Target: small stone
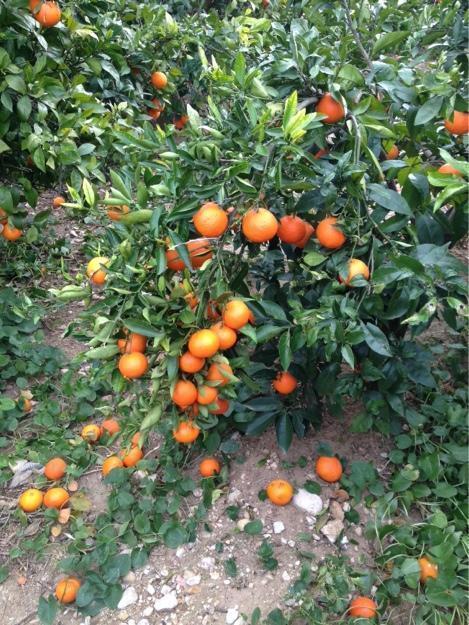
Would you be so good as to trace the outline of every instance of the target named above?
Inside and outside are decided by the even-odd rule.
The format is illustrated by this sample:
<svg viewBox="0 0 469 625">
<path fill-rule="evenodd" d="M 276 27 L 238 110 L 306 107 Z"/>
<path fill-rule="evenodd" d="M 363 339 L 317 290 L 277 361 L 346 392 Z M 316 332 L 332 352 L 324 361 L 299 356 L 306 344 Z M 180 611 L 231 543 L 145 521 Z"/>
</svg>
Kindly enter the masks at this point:
<svg viewBox="0 0 469 625">
<path fill-rule="evenodd" d="M 244 518 L 237 521 L 237 527 L 240 531 L 244 531 L 244 529 L 249 522 L 250 522 L 249 519 Z"/>
<path fill-rule="evenodd" d="M 274 534 L 280 534 L 285 530 L 285 526 L 283 522 L 281 521 L 275 521 L 273 524 L 273 530 Z"/>
<path fill-rule="evenodd" d="M 344 502 L 342 507 L 344 511 L 345 512 L 349 512 L 351 508 L 350 504 L 348 502 Z"/>
<path fill-rule="evenodd" d="M 118 616 L 121 621 L 126 620 L 128 617 L 129 616 L 127 611 L 123 610 L 124 611 L 119 612 Z"/>
<path fill-rule="evenodd" d="M 323 508 L 323 503 L 321 497 L 315 494 L 309 492 L 304 489 L 299 489 L 293 498 L 293 503 L 296 507 L 305 511 L 309 514 L 313 516 L 317 516 L 321 512 Z"/>
<path fill-rule="evenodd" d="M 142 612 L 143 616 L 150 616 L 153 612 L 153 607 L 151 606 L 147 606 Z"/>
<path fill-rule="evenodd" d="M 185 548 L 183 547 L 179 547 L 176 551 L 176 557 L 178 558 L 182 558 L 184 556 L 185 552 Z"/>
<path fill-rule="evenodd" d="M 129 619 L 128 623 L 126 624 L 129 625 L 136 625 L 136 623 L 134 619 Z"/>
<path fill-rule="evenodd" d="M 137 625 L 150 625 L 150 621 L 149 623 L 148 619 L 145 618 L 138 621 Z"/>
<path fill-rule="evenodd" d="M 138 598 L 138 594 L 133 586 L 129 586 L 129 587 L 125 589 L 123 594 L 118 604 L 117 608 L 121 610 L 137 602 Z"/>
<path fill-rule="evenodd" d="M 188 586 L 196 586 L 200 583 L 201 579 L 201 575 L 197 575 L 192 571 L 189 570 L 185 571 L 183 576 L 184 578 L 185 584 Z"/>
<path fill-rule="evenodd" d="M 171 591 L 171 592 L 156 600 L 154 606 L 155 610 L 159 612 L 172 610 L 174 608 L 178 606 L 178 600 L 176 596 L 176 591 Z"/>
<path fill-rule="evenodd" d="M 341 533 L 344 529 L 344 523 L 339 519 L 333 519 L 324 525 L 320 530 L 323 535 L 327 537 L 332 544 L 335 543 Z"/>
<path fill-rule="evenodd" d="M 344 520 L 344 512 L 339 502 L 334 500 L 330 503 L 329 509 L 333 519 L 338 519 L 342 521 Z"/>
<path fill-rule="evenodd" d="M 136 580 L 136 576 L 134 572 L 133 571 L 129 571 L 123 578 L 124 582 L 131 584 L 135 582 Z"/>
<path fill-rule="evenodd" d="M 355 534 L 360 537 L 362 536 L 363 532 L 363 531 L 361 526 L 356 526 L 354 529 Z"/>
<path fill-rule="evenodd" d="M 154 586 L 150 583 L 149 583 L 146 588 L 146 590 L 150 595 L 154 595 L 155 594 L 155 590 Z"/>
<path fill-rule="evenodd" d="M 226 617 L 226 621 L 227 625 L 233 625 L 237 620 L 239 616 L 239 611 L 235 608 L 230 608 L 227 610 Z"/>
<path fill-rule="evenodd" d="M 215 567 L 215 559 L 211 557 L 204 557 L 200 562 L 200 567 L 206 570 L 209 570 Z"/>
<path fill-rule="evenodd" d="M 290 581 L 291 579 L 291 578 L 288 572 L 286 571 L 285 570 L 282 574 L 282 580 L 286 582 Z"/>
<path fill-rule="evenodd" d="M 235 489 L 229 493 L 227 497 L 227 500 L 228 504 L 236 504 L 239 500 L 240 499 L 242 494 L 240 490 L 236 489 Z"/>
<path fill-rule="evenodd" d="M 348 543 L 349 545 L 349 540 L 348 540 L 347 536 L 343 536 L 340 541 L 341 545 L 346 546 Z"/>
<path fill-rule="evenodd" d="M 160 589 L 162 595 L 165 595 L 169 593 L 173 590 L 169 585 L 165 584 Z"/>
<path fill-rule="evenodd" d="M 168 575 L 169 574 L 167 569 L 161 569 L 160 572 L 160 577 L 163 578 L 167 577 Z"/>
<path fill-rule="evenodd" d="M 288 546 L 292 548 L 295 547 L 295 541 L 291 540 L 288 540 L 287 545 L 288 543 Z"/>
<path fill-rule="evenodd" d="M 218 580 L 220 577 L 219 573 L 216 571 L 212 571 L 210 574 L 210 578 L 213 580 Z"/>
</svg>

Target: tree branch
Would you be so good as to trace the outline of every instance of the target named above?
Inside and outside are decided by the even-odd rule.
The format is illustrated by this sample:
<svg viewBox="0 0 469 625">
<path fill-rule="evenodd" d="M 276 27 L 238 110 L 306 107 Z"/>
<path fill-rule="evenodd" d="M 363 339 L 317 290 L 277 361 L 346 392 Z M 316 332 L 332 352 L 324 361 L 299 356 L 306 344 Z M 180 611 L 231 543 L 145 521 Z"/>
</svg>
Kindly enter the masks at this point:
<svg viewBox="0 0 469 625">
<path fill-rule="evenodd" d="M 369 68 L 371 71 L 373 68 L 371 59 L 363 45 L 361 38 L 359 33 L 353 24 L 350 6 L 348 0 L 342 0 L 342 4 L 346 14 L 346 20 L 348 27 L 353 35 L 358 48 L 361 54 Z"/>
</svg>

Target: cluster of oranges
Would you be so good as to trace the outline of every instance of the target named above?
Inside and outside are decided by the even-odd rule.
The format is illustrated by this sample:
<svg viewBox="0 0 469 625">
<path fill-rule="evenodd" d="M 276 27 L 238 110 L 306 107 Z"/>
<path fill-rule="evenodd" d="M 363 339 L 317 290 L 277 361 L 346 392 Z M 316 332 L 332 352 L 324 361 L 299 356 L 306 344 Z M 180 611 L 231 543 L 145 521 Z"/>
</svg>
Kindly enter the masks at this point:
<svg viewBox="0 0 469 625">
<path fill-rule="evenodd" d="M 47 508 L 61 509 L 68 503 L 70 496 L 68 492 L 65 488 L 58 486 L 54 486 L 44 492 L 36 488 L 29 488 L 20 495 L 18 502 L 19 507 L 25 512 L 29 513 L 37 510 L 43 505 Z M 67 468 L 67 463 L 61 458 L 57 457 L 52 459 L 44 466 L 44 474 L 47 479 L 54 482 L 61 480 L 64 476 Z"/>
<path fill-rule="evenodd" d="M 29 0 L 29 9 L 33 15 L 34 19 L 44 28 L 50 28 L 58 24 L 61 18 L 61 10 L 58 4 L 52 0 Z"/>
</svg>

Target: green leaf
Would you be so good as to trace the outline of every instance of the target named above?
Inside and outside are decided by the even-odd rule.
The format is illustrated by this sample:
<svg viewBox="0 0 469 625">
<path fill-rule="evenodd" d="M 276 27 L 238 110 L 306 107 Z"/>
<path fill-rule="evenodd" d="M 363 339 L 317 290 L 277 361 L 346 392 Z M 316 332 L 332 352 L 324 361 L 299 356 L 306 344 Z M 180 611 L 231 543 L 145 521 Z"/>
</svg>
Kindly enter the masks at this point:
<svg viewBox="0 0 469 625">
<path fill-rule="evenodd" d="M 10 88 L 19 93 L 25 94 L 27 90 L 26 85 L 22 77 L 18 75 L 9 74 L 5 78 L 6 82 Z"/>
<path fill-rule="evenodd" d="M 315 251 L 309 251 L 303 259 L 303 262 L 309 266 L 317 266 L 319 265 L 326 260 L 327 260 L 327 257 Z"/>
<path fill-rule="evenodd" d="M 38 617 L 42 625 L 53 625 L 58 611 L 58 604 L 56 600 L 52 595 L 47 599 L 40 596 L 38 607 Z"/>
<path fill-rule="evenodd" d="M 350 64 L 346 64 L 341 67 L 338 74 L 339 78 L 346 80 L 356 85 L 360 85 L 364 83 L 364 78 L 362 74 L 358 68 Z"/>
<path fill-rule="evenodd" d="M 120 192 L 125 199 L 130 202 L 132 198 L 131 195 L 131 191 L 127 187 L 121 177 L 115 172 L 112 169 L 110 172 L 110 176 L 113 186 L 116 190 Z"/>
<path fill-rule="evenodd" d="M 434 213 L 438 211 L 449 199 L 455 195 L 466 194 L 467 190 L 467 184 L 465 183 L 454 182 L 446 187 L 443 191 L 439 193 L 435 200 L 433 208 Z"/>
<path fill-rule="evenodd" d="M 28 119 L 30 115 L 32 110 L 32 106 L 30 98 L 26 94 L 19 99 L 17 103 L 17 107 L 20 118 L 24 121 Z"/>
<path fill-rule="evenodd" d="M 225 573 L 228 577 L 235 578 L 238 574 L 238 570 L 235 558 L 233 557 L 232 557 L 224 561 L 224 567 Z"/>
<path fill-rule="evenodd" d="M 268 341 L 277 336 L 283 332 L 285 328 L 280 326 L 276 326 L 267 324 L 256 329 L 256 335 L 258 343 L 263 343 Z"/>
<path fill-rule="evenodd" d="M 390 357 L 392 354 L 388 340 L 382 331 L 376 325 L 369 323 L 360 323 L 364 334 L 365 341 L 372 350 L 380 355 Z"/>
<path fill-rule="evenodd" d="M 436 117 L 439 113 L 441 109 L 444 99 L 442 96 L 436 96 L 426 101 L 419 109 L 416 115 L 414 122 L 416 126 L 425 124 Z"/>
<path fill-rule="evenodd" d="M 283 116 L 282 127 L 284 132 L 284 136 L 286 136 L 286 130 L 297 109 L 298 100 L 297 91 L 294 91 L 287 99 L 285 103 Z"/>
<path fill-rule="evenodd" d="M 387 33 L 381 36 L 375 43 L 373 47 L 372 54 L 374 56 L 379 54 L 383 50 L 394 47 L 409 36 L 410 31 L 392 31 L 394 32 Z"/>
<path fill-rule="evenodd" d="M 407 202 L 400 194 L 393 190 L 375 183 L 372 183 L 368 185 L 369 196 L 370 200 L 388 210 L 400 214 L 412 216 L 412 212 Z"/>
<path fill-rule="evenodd" d="M 166 546 L 172 549 L 176 549 L 187 541 L 187 534 L 184 528 L 180 525 L 176 525 L 169 528 L 164 534 L 164 542 Z"/>
<path fill-rule="evenodd" d="M 145 321 L 138 319 L 125 319 L 124 324 L 126 328 L 132 332 L 138 333 L 151 338 L 157 337 L 162 338 L 164 335 L 164 333 Z"/>
<path fill-rule="evenodd" d="M 344 361 L 345 362 L 346 362 L 353 370 L 355 366 L 355 359 L 354 354 L 352 348 L 348 345 L 343 345 L 341 348 L 341 354 Z"/>
<path fill-rule="evenodd" d="M 246 524 L 243 531 L 247 534 L 252 535 L 256 535 L 261 533 L 263 529 L 263 524 L 261 520 L 257 519 L 255 520 L 250 522 Z"/>
<path fill-rule="evenodd" d="M 9 571 L 8 567 L 3 565 L 4 566 L 0 566 L 0 584 L 2 583 L 7 579 L 9 575 Z"/>
<path fill-rule="evenodd" d="M 279 344 L 279 353 L 280 361 L 282 368 L 286 371 L 289 367 L 291 363 L 293 354 L 292 353 L 290 342 L 290 330 L 288 330 L 280 337 Z"/>
<path fill-rule="evenodd" d="M 276 426 L 277 440 L 280 447 L 283 451 L 287 452 L 292 442 L 293 430 L 292 424 L 289 416 L 285 412 L 276 420 Z"/>
</svg>

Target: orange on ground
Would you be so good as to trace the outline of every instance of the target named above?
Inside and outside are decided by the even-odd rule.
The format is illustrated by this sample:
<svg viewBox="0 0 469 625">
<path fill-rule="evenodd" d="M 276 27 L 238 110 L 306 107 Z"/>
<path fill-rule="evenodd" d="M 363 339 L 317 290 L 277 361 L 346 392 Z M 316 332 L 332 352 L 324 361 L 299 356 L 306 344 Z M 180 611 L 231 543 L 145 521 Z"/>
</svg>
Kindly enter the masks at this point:
<svg viewBox="0 0 469 625">
<path fill-rule="evenodd" d="M 189 120 L 189 118 L 187 115 L 183 115 L 179 117 L 174 119 L 174 125 L 177 130 L 182 130 L 185 126 Z"/>
<path fill-rule="evenodd" d="M 229 401 L 223 398 L 217 397 L 215 404 L 216 404 L 216 407 L 209 409 L 210 414 L 224 414 L 228 411 L 229 407 Z"/>
<path fill-rule="evenodd" d="M 230 382 L 233 375 L 233 371 L 229 364 L 225 363 L 220 363 L 212 363 L 209 368 L 207 374 L 206 379 L 213 382 L 216 381 L 220 382 L 220 386 L 224 386 Z"/>
<path fill-rule="evenodd" d="M 223 351 L 229 349 L 234 346 L 237 341 L 237 336 L 236 331 L 229 327 L 223 324 L 223 322 L 217 322 L 216 324 L 212 325 L 210 329 L 217 334 L 220 342 L 220 346 L 219 349 Z"/>
<path fill-rule="evenodd" d="M 273 388 L 279 393 L 285 395 L 292 393 L 297 387 L 298 383 L 297 379 L 293 375 L 287 371 L 277 373 L 276 379 L 272 383 Z"/>
<path fill-rule="evenodd" d="M 189 339 L 188 348 L 191 354 L 199 358 L 210 358 L 220 349 L 220 341 L 216 333 L 208 329 L 203 329 L 195 332 Z"/>
<path fill-rule="evenodd" d="M 196 373 L 201 370 L 204 366 L 206 361 L 205 358 L 199 358 L 194 356 L 187 350 L 179 359 L 179 366 L 180 370 L 186 373 Z"/>
<path fill-rule="evenodd" d="M 372 599 L 367 597 L 359 596 L 352 600 L 348 609 L 349 615 L 353 617 L 370 618 L 374 618 L 377 613 L 377 605 Z"/>
<path fill-rule="evenodd" d="M 207 385 L 202 385 L 198 387 L 197 397 L 197 401 L 199 405 L 208 405 L 214 403 L 216 400 L 218 395 L 218 391 L 215 387 L 211 387 Z"/>
<path fill-rule="evenodd" d="M 247 211 L 242 220 L 242 230 L 244 235 L 248 241 L 256 243 L 261 243 L 269 241 L 276 236 L 278 230 L 279 224 L 275 216 L 269 210 L 262 208 L 257 209 L 251 209 Z"/>
<path fill-rule="evenodd" d="M 437 169 L 438 173 L 449 175 L 463 176 L 463 172 L 455 168 L 451 165 L 447 163 L 444 164 Z"/>
<path fill-rule="evenodd" d="M 120 372 L 125 378 L 134 379 L 142 377 L 148 371 L 148 360 L 146 356 L 139 352 L 132 352 L 121 356 L 118 363 L 118 367 Z"/>
<path fill-rule="evenodd" d="M 23 231 L 13 226 L 10 226 L 7 222 L 3 227 L 2 233 L 1 233 L 3 237 L 4 238 L 9 241 L 15 241 L 21 237 L 23 233 Z"/>
<path fill-rule="evenodd" d="M 199 467 L 199 471 L 202 477 L 211 477 L 219 473 L 221 469 L 221 464 L 217 459 L 213 458 L 206 458 L 200 462 Z"/>
<path fill-rule="evenodd" d="M 399 149 L 397 145 L 393 144 L 391 148 L 386 152 L 386 160 L 394 160 L 398 158 L 399 156 Z"/>
<path fill-rule="evenodd" d="M 223 312 L 222 318 L 225 325 L 235 330 L 240 329 L 248 323 L 250 318 L 250 311 L 247 305 L 242 300 L 231 300 L 226 305 Z"/>
<path fill-rule="evenodd" d="M 335 225 L 337 222 L 337 217 L 327 217 L 319 222 L 316 228 L 316 237 L 322 246 L 328 249 L 338 249 L 346 242 L 346 238 L 342 231 Z"/>
<path fill-rule="evenodd" d="M 348 274 L 345 282 L 348 286 L 353 278 L 360 275 L 366 280 L 368 280 L 370 276 L 370 272 L 368 267 L 362 260 L 352 258 L 348 262 Z"/>
<path fill-rule="evenodd" d="M 193 219 L 194 226 L 198 233 L 207 237 L 219 237 L 225 232 L 228 226 L 228 218 L 227 214 L 219 205 L 214 202 L 208 202 L 201 207 L 194 216 Z"/>
<path fill-rule="evenodd" d="M 32 409 L 32 404 L 31 399 L 30 399 L 26 397 L 22 397 L 22 401 L 23 411 L 26 412 L 30 412 Z"/>
<path fill-rule="evenodd" d="M 61 206 L 66 202 L 65 198 L 62 196 L 56 196 L 53 200 L 52 205 L 53 203 L 53 208 L 57 208 Z"/>
<path fill-rule="evenodd" d="M 20 496 L 18 500 L 18 504 L 21 509 L 25 512 L 33 512 L 40 508 L 43 502 L 43 493 L 39 490 L 34 488 L 30 488 L 23 492 Z"/>
<path fill-rule="evenodd" d="M 135 446 L 128 450 L 121 452 L 122 456 L 123 463 L 125 467 L 132 467 L 136 465 L 143 457 L 143 452 L 141 448 L 137 446 Z"/>
<path fill-rule="evenodd" d="M 292 485 L 287 481 L 279 479 L 273 481 L 266 487 L 266 493 L 269 500 L 276 505 L 281 506 L 288 504 L 291 500 L 293 496 L 294 492 Z"/>
<path fill-rule="evenodd" d="M 188 444 L 192 443 L 196 440 L 200 433 L 200 429 L 194 425 L 192 421 L 183 421 L 178 424 L 178 426 L 173 432 L 173 436 L 176 441 L 183 444 Z"/>
<path fill-rule="evenodd" d="M 102 430 L 101 427 L 95 424 L 88 424 L 90 425 L 85 425 L 82 429 L 81 433 L 81 437 L 88 442 L 91 443 L 98 441 L 102 434 Z"/>
<path fill-rule="evenodd" d="M 53 508 L 60 509 L 68 502 L 69 498 L 69 494 L 64 488 L 60 487 L 53 487 L 45 492 L 43 502 L 45 507 L 49 508 Z"/>
<path fill-rule="evenodd" d="M 184 409 L 191 405 L 195 403 L 197 399 L 197 389 L 195 385 L 190 381 L 181 379 L 177 381 L 175 385 L 173 390 L 172 397 L 173 402 L 181 408 Z"/>
<path fill-rule="evenodd" d="M 277 233 L 280 240 L 285 243 L 291 244 L 295 244 L 303 239 L 306 233 L 306 224 L 299 216 L 287 215 L 280 219 L 280 225 Z"/>
<path fill-rule="evenodd" d="M 315 231 L 314 227 L 309 223 L 304 221 L 305 225 L 305 234 L 303 238 L 295 243 L 295 246 L 301 249 L 305 249 L 304 248 L 307 244 L 314 233 Z"/>
<path fill-rule="evenodd" d="M 79 580 L 73 577 L 68 577 L 60 580 L 57 584 L 55 590 L 55 596 L 60 603 L 68 604 L 74 602 L 78 593 L 81 584 Z"/>
<path fill-rule="evenodd" d="M 140 446 L 140 432 L 137 432 L 132 436 L 131 441 L 131 445 L 134 446 Z"/>
<path fill-rule="evenodd" d="M 418 561 L 420 569 L 420 582 L 425 583 L 430 578 L 437 579 L 438 575 L 438 566 L 430 561 L 426 556 L 422 556 Z"/>
<path fill-rule="evenodd" d="M 168 80 L 166 74 L 160 71 L 156 71 L 151 74 L 151 82 L 154 88 L 159 89 L 163 89 L 167 86 Z"/>
<path fill-rule="evenodd" d="M 61 10 L 57 3 L 51 0 L 30 0 L 29 7 L 33 14 L 33 16 L 40 25 L 44 28 L 49 28 L 54 26 L 61 20 Z M 41 3 L 41 6 L 37 6 Z"/>
<path fill-rule="evenodd" d="M 102 431 L 106 431 L 107 432 L 111 435 L 117 434 L 120 430 L 120 426 L 117 420 L 110 418 L 111 419 L 107 419 L 102 422 L 101 427 Z"/>
<path fill-rule="evenodd" d="M 469 113 L 465 112 L 458 111 L 454 111 L 453 117 L 444 121 L 445 128 L 453 135 L 461 135 L 469 133 Z"/>
<path fill-rule="evenodd" d="M 103 285 L 107 278 L 106 270 L 102 268 L 108 266 L 110 262 L 109 258 L 105 257 L 96 257 L 89 261 L 87 266 L 86 273 L 91 282 L 96 285 Z"/>
<path fill-rule="evenodd" d="M 127 352 L 125 353 L 137 352 L 144 353 L 146 349 L 147 343 L 147 337 L 137 333 L 130 333 L 127 337 L 123 339 L 119 339 L 117 344 L 121 353 Z"/>
<path fill-rule="evenodd" d="M 343 471 L 341 463 L 336 457 L 320 456 L 317 460 L 315 466 L 315 471 L 318 477 L 329 483 L 337 482 L 341 478 Z"/>
<path fill-rule="evenodd" d="M 46 478 L 53 481 L 61 479 L 65 474 L 67 467 L 66 463 L 61 457 L 57 457 L 49 460 L 46 464 L 44 468 L 44 474 Z"/>
<path fill-rule="evenodd" d="M 191 263 L 193 268 L 200 268 L 204 263 L 206 261 L 212 258 L 212 252 L 206 239 L 202 239 L 200 240 L 192 240 L 187 242 L 186 245 Z M 168 249 L 166 252 L 167 265 L 170 270 L 175 271 L 182 271 L 186 266 L 180 256 L 177 248 L 174 249 Z"/>
<path fill-rule="evenodd" d="M 321 113 L 327 116 L 322 121 L 327 124 L 332 124 L 337 122 L 343 119 L 345 115 L 345 111 L 344 108 L 340 102 L 336 101 L 330 93 L 326 93 L 318 102 L 315 109 L 317 113 Z"/>
<path fill-rule="evenodd" d="M 118 468 L 122 468 L 123 464 L 122 460 L 116 456 L 110 456 L 104 460 L 102 467 L 102 472 L 103 476 L 107 476 L 113 469 Z"/>
<path fill-rule="evenodd" d="M 111 220 L 116 221 L 120 221 L 123 215 L 129 213 L 130 208 L 126 205 L 120 205 L 122 206 L 115 205 L 117 206 L 109 206 L 107 209 L 107 215 Z"/>
</svg>

